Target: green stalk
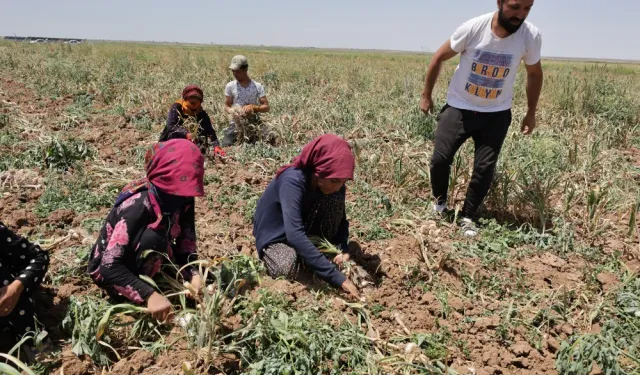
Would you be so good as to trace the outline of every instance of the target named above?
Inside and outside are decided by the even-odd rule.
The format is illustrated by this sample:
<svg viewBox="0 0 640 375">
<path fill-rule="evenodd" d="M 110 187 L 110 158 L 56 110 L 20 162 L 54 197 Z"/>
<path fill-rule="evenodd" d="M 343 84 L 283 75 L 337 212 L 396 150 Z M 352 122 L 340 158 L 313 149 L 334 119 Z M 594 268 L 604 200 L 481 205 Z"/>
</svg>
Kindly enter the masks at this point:
<svg viewBox="0 0 640 375">
<path fill-rule="evenodd" d="M 0 357 L 2 357 L 12 362 L 24 372 L 25 372 L 29 375 L 35 375 L 35 373 L 28 366 L 18 359 L 12 356 L 2 353 L 0 353 Z M 1 367 L 0 370 L 2 369 Z"/>
</svg>

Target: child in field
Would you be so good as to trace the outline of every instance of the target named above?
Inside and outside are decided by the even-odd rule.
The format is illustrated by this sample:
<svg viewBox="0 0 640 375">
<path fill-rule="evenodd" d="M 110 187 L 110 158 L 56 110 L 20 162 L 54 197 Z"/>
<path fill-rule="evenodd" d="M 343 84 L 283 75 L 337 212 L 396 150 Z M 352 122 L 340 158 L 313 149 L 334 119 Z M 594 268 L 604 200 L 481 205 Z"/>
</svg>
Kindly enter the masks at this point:
<svg viewBox="0 0 640 375">
<path fill-rule="evenodd" d="M 173 139 L 168 141 L 155 144 L 145 157 L 146 178 L 131 183 L 122 190 L 108 216 L 97 240 L 90 253 L 88 271 L 95 283 L 113 296 L 120 294 L 136 304 L 145 304 L 155 319 L 165 321 L 171 312 L 171 303 L 137 275 L 153 276 L 159 271 L 166 254 L 179 268 L 197 259 L 195 224 L 194 197 L 203 196 L 204 157 L 196 145 L 186 139 Z M 185 267 L 182 273 L 185 280 L 190 282 L 196 290 L 201 290 L 202 280 L 193 267 Z"/>
<path fill-rule="evenodd" d="M 340 287 L 354 298 L 360 298 L 356 286 L 328 260 L 310 240 L 308 236 L 316 236 L 327 239 L 344 251 L 348 251 L 349 224 L 347 220 L 345 203 L 346 189 L 345 183 L 353 178 L 355 161 L 349 144 L 338 136 L 327 134 L 318 137 L 304 147 L 300 155 L 293 160 L 292 164 L 281 167 L 259 200 L 254 219 L 253 233 L 256 239 L 258 253 L 265 265 L 270 276 L 294 279 L 302 262 L 308 266 L 321 278 L 335 287 Z M 340 264 L 349 260 L 349 254 L 343 253 L 334 258 L 334 263 Z"/>
<path fill-rule="evenodd" d="M 166 126 L 160 137 L 159 141 L 162 142 L 177 138 L 182 138 L 192 140 L 199 146 L 202 153 L 205 154 L 210 144 L 214 155 L 225 157 L 226 155 L 225 151 L 220 147 L 218 139 L 210 118 L 207 113 L 202 107 L 203 97 L 203 92 L 201 88 L 195 85 L 191 85 L 184 88 L 181 99 L 178 99 L 170 108 L 167 121 Z"/>
<path fill-rule="evenodd" d="M 0 221 L 0 335 L 3 339 L 2 346 L 9 346 L 9 349 L 25 335 L 35 330 L 33 293 L 43 280 L 49 265 L 48 253 L 44 251 L 37 245 L 14 233 Z"/>
<path fill-rule="evenodd" d="M 265 92 L 264 87 L 259 83 L 254 81 L 249 77 L 248 70 L 248 61 L 245 56 L 240 55 L 233 57 L 229 68 L 232 72 L 235 80 L 228 83 L 225 88 L 225 110 L 230 116 L 230 126 L 225 130 L 225 134 L 222 142 L 223 147 L 230 146 L 238 141 L 238 137 L 242 137 L 244 141 L 253 142 L 260 140 L 273 144 L 273 138 L 268 128 L 261 120 L 259 114 L 269 112 L 270 108 Z"/>
</svg>

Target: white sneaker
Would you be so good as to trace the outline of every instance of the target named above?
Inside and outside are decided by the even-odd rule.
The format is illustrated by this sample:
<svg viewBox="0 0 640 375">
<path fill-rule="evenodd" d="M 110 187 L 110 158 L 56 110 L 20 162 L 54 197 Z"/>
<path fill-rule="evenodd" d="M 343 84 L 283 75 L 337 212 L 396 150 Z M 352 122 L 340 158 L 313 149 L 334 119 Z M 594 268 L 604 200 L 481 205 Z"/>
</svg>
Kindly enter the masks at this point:
<svg viewBox="0 0 640 375">
<path fill-rule="evenodd" d="M 446 203 L 442 204 L 436 204 L 438 203 L 434 204 L 433 208 L 435 212 L 441 214 L 447 211 L 447 205 Z"/>
<path fill-rule="evenodd" d="M 465 237 L 473 237 L 477 236 L 478 232 L 478 229 L 474 222 L 469 218 L 462 218 L 460 221 L 459 225 L 461 228 Z"/>
</svg>

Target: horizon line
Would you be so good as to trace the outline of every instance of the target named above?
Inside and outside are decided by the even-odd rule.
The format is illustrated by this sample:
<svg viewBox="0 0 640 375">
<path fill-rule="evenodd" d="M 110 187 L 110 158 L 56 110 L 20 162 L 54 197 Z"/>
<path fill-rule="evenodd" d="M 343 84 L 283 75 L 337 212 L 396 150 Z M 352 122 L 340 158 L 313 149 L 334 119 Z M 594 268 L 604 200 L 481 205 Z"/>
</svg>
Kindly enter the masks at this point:
<svg viewBox="0 0 640 375">
<path fill-rule="evenodd" d="M 350 51 L 373 52 L 432 55 L 434 52 L 429 51 L 407 50 L 402 50 L 371 48 L 339 47 L 290 46 L 280 45 L 260 45 L 236 44 L 189 42 L 163 41 L 126 40 L 112 39 L 88 39 L 84 38 L 28 36 L 25 37 L 13 35 L 11 36 L 2 36 L 2 40 L 13 41 L 6 38 L 41 39 L 64 40 L 79 40 L 85 42 L 103 42 L 126 43 L 174 44 L 179 45 L 208 46 L 230 47 L 253 48 L 295 49 L 309 49 L 329 51 Z M 542 59 L 553 60 L 557 60 L 591 62 L 627 63 L 634 64 L 640 63 L 640 59 L 603 58 L 593 57 L 544 56 L 543 56 Z M 18 40 L 12 40 L 17 42 Z"/>
</svg>

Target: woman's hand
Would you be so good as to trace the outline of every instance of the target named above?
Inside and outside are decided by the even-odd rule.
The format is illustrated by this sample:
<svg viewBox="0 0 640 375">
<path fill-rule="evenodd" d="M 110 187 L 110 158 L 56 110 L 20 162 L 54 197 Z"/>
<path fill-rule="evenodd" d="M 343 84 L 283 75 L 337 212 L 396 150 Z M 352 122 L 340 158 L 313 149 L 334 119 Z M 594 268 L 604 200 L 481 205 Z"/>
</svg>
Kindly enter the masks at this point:
<svg viewBox="0 0 640 375">
<path fill-rule="evenodd" d="M 5 317 L 9 315 L 14 309 L 18 302 L 24 286 L 19 280 L 15 280 L 10 284 L 6 287 L 0 288 L 0 317 Z"/>
<path fill-rule="evenodd" d="M 337 255 L 333 258 L 333 262 L 337 265 L 339 266 L 346 262 L 350 260 L 350 255 L 347 253 L 342 253 Z"/>
<path fill-rule="evenodd" d="M 191 280 L 188 284 L 189 295 L 193 298 L 196 299 L 202 292 L 204 282 L 202 278 L 199 274 L 194 274 L 191 279 Z"/>
<path fill-rule="evenodd" d="M 162 323 L 166 322 L 168 318 L 172 315 L 172 306 L 168 299 L 162 295 L 155 291 L 147 300 L 147 307 L 149 312 L 153 318 Z"/>
<path fill-rule="evenodd" d="M 344 292 L 348 294 L 348 296 L 352 299 L 360 300 L 360 296 L 358 290 L 354 284 L 349 280 L 348 279 L 343 282 L 343 283 L 341 287 Z"/>
<path fill-rule="evenodd" d="M 213 149 L 213 152 L 214 156 L 222 157 L 223 158 L 227 156 L 226 152 L 219 146 L 215 146 Z"/>
</svg>

